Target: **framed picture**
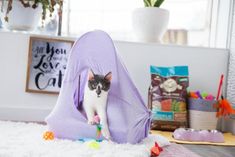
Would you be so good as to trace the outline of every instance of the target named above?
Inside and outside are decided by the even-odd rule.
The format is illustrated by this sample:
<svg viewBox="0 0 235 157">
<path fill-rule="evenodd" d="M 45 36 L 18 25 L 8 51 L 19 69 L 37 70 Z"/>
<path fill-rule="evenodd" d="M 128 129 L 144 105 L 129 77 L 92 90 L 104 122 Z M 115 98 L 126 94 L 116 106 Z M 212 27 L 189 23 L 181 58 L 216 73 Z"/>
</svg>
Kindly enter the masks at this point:
<svg viewBox="0 0 235 157">
<path fill-rule="evenodd" d="M 74 42 L 69 40 L 54 39 L 48 38 L 34 37 L 30 37 L 29 45 L 27 73 L 26 86 L 26 92 L 42 93 L 55 94 L 59 93 L 62 83 L 62 81 L 66 68 L 69 54 Z"/>
</svg>

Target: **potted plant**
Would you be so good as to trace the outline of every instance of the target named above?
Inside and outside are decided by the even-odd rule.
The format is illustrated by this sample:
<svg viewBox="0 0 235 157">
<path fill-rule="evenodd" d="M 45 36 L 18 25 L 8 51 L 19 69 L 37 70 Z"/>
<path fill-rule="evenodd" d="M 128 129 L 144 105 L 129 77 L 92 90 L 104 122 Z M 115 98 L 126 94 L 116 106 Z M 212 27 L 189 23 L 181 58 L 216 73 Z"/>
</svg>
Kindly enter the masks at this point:
<svg viewBox="0 0 235 157">
<path fill-rule="evenodd" d="M 59 7 L 59 10 L 63 10 L 62 9 L 63 0 L 1 0 L 1 8 L 2 16 L 4 19 L 4 24 L 8 29 L 19 30 L 32 30 L 36 28 L 41 16 L 42 21 L 42 25 L 45 20 L 48 12 L 51 17 L 52 13 L 55 11 L 55 7 L 58 3 Z"/>
<path fill-rule="evenodd" d="M 164 9 L 158 8 L 163 4 L 164 0 L 143 0 L 144 2 L 145 7 L 141 8 L 138 8 L 134 10 L 132 19 L 133 21 L 133 26 L 134 32 L 137 37 L 139 41 L 148 42 L 156 42 L 160 43 L 162 37 L 167 29 L 167 27 L 169 19 L 169 11 Z"/>
</svg>

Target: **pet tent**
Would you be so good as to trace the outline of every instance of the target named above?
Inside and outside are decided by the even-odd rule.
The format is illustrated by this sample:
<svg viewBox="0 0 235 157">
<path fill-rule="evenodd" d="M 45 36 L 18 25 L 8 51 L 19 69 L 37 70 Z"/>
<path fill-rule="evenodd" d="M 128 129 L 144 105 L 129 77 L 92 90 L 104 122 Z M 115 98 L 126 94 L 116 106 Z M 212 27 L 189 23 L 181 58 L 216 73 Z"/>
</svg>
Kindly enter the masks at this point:
<svg viewBox="0 0 235 157">
<path fill-rule="evenodd" d="M 111 38 L 104 31 L 93 31 L 85 34 L 80 39 L 76 41 L 70 53 L 65 74 L 57 103 L 52 111 L 46 119 L 49 129 L 54 132 L 55 136 L 59 138 L 65 138 L 75 140 L 82 138 L 96 138 L 96 126 L 87 124 L 87 120 L 85 114 L 77 109 L 82 104 L 84 92 L 84 87 L 87 79 L 88 69 L 92 69 L 97 74 L 105 74 L 111 71 L 112 73 L 112 79 L 107 102 L 107 117 L 112 140 L 119 143 L 139 143 L 143 138 L 147 137 L 150 125 L 150 117 L 151 115 L 138 91 L 132 81 L 125 67 L 121 61 L 115 50 L 115 48 Z"/>
</svg>

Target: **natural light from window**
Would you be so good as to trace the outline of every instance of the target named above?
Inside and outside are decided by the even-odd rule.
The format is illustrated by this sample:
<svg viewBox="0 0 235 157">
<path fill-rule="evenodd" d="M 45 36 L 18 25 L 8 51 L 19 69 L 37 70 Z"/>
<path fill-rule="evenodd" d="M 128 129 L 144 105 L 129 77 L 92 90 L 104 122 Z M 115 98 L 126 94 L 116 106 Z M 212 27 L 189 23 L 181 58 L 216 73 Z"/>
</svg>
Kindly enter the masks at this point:
<svg viewBox="0 0 235 157">
<path fill-rule="evenodd" d="M 135 37 L 133 33 L 132 26 L 132 13 L 134 9 L 139 7 L 143 7 L 144 5 L 142 0 L 120 0 L 116 1 L 112 0 L 97 0 L 93 1 L 75 0 L 66 0 L 64 4 L 64 9 L 62 30 L 63 34 L 67 35 L 76 36 L 80 35 L 85 32 L 96 29 L 100 29 L 108 32 L 112 36 L 114 40 L 135 41 Z M 182 44 L 193 46 L 208 46 L 210 38 L 211 8 L 212 4 L 212 0 L 166 0 L 161 7 L 170 11 L 170 19 L 168 27 L 170 29 L 170 33 L 166 36 L 164 38 L 165 43 L 170 43 L 172 44 L 177 43 L 177 35 L 183 31 L 183 37 L 187 42 Z"/>
</svg>

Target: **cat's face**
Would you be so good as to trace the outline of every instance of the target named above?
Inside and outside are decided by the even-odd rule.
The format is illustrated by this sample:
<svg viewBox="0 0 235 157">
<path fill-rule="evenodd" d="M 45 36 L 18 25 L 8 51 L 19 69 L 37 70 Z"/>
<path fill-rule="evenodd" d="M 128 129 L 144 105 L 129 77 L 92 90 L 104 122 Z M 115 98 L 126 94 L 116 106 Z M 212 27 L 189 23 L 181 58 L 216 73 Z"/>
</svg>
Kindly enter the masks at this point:
<svg viewBox="0 0 235 157">
<path fill-rule="evenodd" d="M 112 73 L 110 72 L 105 75 L 106 76 L 102 75 L 94 74 L 92 70 L 89 70 L 88 79 L 88 86 L 90 90 L 96 92 L 98 98 L 102 93 L 103 92 L 107 92 L 110 88 L 111 81 L 112 77 Z"/>
</svg>

